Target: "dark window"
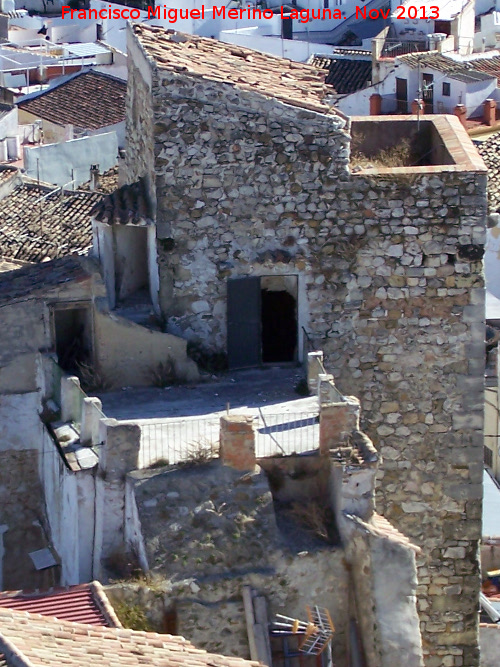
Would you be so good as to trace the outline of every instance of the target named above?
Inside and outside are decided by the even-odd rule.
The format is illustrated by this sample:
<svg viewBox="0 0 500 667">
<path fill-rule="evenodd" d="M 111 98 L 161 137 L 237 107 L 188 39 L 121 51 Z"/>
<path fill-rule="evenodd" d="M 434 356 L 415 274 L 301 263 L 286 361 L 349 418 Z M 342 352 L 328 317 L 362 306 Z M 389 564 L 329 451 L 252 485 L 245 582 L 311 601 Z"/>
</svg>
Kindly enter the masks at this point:
<svg viewBox="0 0 500 667">
<path fill-rule="evenodd" d="M 446 82 L 443 82 L 442 87 L 442 92 L 443 96 L 450 96 L 451 88 L 450 83 Z"/>
</svg>

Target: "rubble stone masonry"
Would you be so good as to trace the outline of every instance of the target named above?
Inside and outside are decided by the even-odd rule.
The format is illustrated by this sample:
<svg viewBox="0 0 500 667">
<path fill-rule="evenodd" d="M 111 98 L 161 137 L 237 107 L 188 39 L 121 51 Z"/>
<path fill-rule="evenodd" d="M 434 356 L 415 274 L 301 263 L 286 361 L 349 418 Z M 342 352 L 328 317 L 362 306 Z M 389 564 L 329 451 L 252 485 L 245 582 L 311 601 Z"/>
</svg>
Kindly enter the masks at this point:
<svg viewBox="0 0 500 667">
<path fill-rule="evenodd" d="M 162 69 L 134 43 L 129 65 L 130 89 L 144 92 L 129 98 L 127 168 L 130 183 L 146 171 L 155 175 L 161 308 L 171 326 L 217 351 L 226 349 L 226 279 L 250 275 L 298 275 L 299 324 L 320 341 L 328 368 L 342 392 L 361 398 L 362 426 L 384 458 L 379 475 L 377 510 L 422 548 L 419 571 L 419 609 L 427 667 L 479 665 L 477 603 L 479 591 L 478 543 L 481 532 L 484 290 L 481 259 L 485 233 L 486 181 L 485 167 L 456 118 L 436 117 L 432 122 L 438 135 L 440 159 L 430 166 L 350 170 L 350 120 L 302 109 L 221 82 Z M 153 111 L 150 140 L 154 144 L 154 158 L 146 159 L 144 132 L 151 107 Z"/>
</svg>

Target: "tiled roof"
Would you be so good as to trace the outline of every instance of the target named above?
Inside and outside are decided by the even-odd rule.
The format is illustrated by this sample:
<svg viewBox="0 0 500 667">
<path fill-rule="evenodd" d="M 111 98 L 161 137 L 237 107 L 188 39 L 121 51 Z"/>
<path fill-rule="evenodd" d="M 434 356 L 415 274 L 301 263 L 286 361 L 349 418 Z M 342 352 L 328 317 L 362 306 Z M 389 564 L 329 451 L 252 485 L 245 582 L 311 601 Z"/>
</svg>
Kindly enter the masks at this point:
<svg viewBox="0 0 500 667">
<path fill-rule="evenodd" d="M 382 537 L 401 544 L 410 548 L 418 554 L 422 551 L 420 548 L 412 543 L 409 538 L 399 531 L 384 517 L 376 513 L 375 512 L 369 521 L 364 521 L 360 518 L 354 515 L 346 515 L 346 518 L 356 524 L 362 529 L 368 533 L 378 537 Z"/>
<path fill-rule="evenodd" d="M 110 225 L 115 224 L 122 224 L 145 225 L 152 223 L 154 214 L 152 205 L 145 180 L 142 177 L 139 181 L 130 185 L 125 185 L 106 196 L 94 206 L 91 213 L 97 221 Z"/>
<path fill-rule="evenodd" d="M 98 186 L 97 191 L 102 193 L 109 194 L 113 192 L 117 189 L 118 185 L 118 167 L 116 166 L 101 174 L 99 176 Z M 80 185 L 79 190 L 90 191 L 90 181 Z"/>
<path fill-rule="evenodd" d="M 497 78 L 497 85 L 500 85 L 500 56 L 499 55 L 489 58 L 479 58 L 468 61 L 468 65 L 469 65 L 474 69 L 481 72 L 488 74 Z"/>
<path fill-rule="evenodd" d="M 359 48 L 354 48 L 335 46 L 337 47 L 333 47 L 332 52 L 333 55 L 341 55 L 362 56 L 366 56 L 371 59 L 372 54 L 370 50 Z"/>
<path fill-rule="evenodd" d="M 15 176 L 19 174 L 19 172 L 17 168 L 4 165 L 0 165 L 0 185 L 12 179 L 16 177 Z"/>
<path fill-rule="evenodd" d="M 74 586 L 63 589 L 58 589 L 44 593 L 30 593 L 21 591 L 0 593 L 0 608 L 5 608 L 31 612 L 64 620 L 92 625 L 112 627 L 122 627 L 99 582 Z"/>
<path fill-rule="evenodd" d="M 176 32 L 158 27 L 135 24 L 132 29 L 146 52 L 155 62 L 158 68 L 205 79 L 233 85 L 243 90 L 255 92 L 265 96 L 275 98 L 289 104 L 325 113 L 337 113 L 324 99 L 330 92 L 324 82 L 324 72 L 312 66 L 287 60 L 216 40 Z"/>
<path fill-rule="evenodd" d="M 125 108 L 126 82 L 104 73 L 88 70 L 72 76 L 64 81 L 41 92 L 33 94 L 20 100 L 17 104 L 20 109 L 41 118 L 59 125 L 71 124 L 77 128 L 93 130 L 118 123 L 125 120 Z"/>
<path fill-rule="evenodd" d="M 121 628 L 103 628 L 53 619 L 36 614 L 5 609 L 0 609 L 0 649 L 9 657 L 9 650 L 18 660 L 17 664 L 29 667 L 40 667 L 62 665 L 66 667 L 137 667 L 147 665 L 159 667 L 262 667 L 259 663 L 237 658 L 211 654 L 197 648 L 182 637 L 129 630 Z"/>
<path fill-rule="evenodd" d="M 90 278 L 90 272 L 86 269 L 82 260 L 88 258 L 65 257 L 54 260 L 35 264 L 31 264 L 13 271 L 0 272 L 0 304 L 7 303 L 13 300 L 22 299 L 42 291 L 53 288 L 71 281 L 82 281 Z"/>
<path fill-rule="evenodd" d="M 483 159 L 488 169 L 488 181 L 487 185 L 488 203 L 490 212 L 495 212 L 500 211 L 500 132 L 483 141 L 476 143 L 477 150 Z"/>
<path fill-rule="evenodd" d="M 102 194 L 96 192 L 66 191 L 61 198 L 61 189 L 27 182 L 22 182 L 0 201 L 0 255 L 20 260 L 35 262 L 62 256 L 72 253 L 86 253 L 91 246 L 92 238 L 90 210 L 102 198 Z"/>
<path fill-rule="evenodd" d="M 371 61 L 345 58 L 339 58 L 324 56 L 315 56 L 312 62 L 313 65 L 320 67 L 328 71 L 325 82 L 333 87 L 338 94 L 349 94 L 357 91 L 363 88 L 371 82 L 372 70 L 372 66 Z"/>
<path fill-rule="evenodd" d="M 429 68 L 446 74 L 451 78 L 467 83 L 473 83 L 479 81 L 485 81 L 492 78 L 492 75 L 476 70 L 474 66 L 475 61 L 467 63 L 457 61 L 436 52 L 431 52 L 423 54 L 410 54 L 398 57 L 396 61 L 409 65 L 412 69 L 421 68 Z"/>
</svg>

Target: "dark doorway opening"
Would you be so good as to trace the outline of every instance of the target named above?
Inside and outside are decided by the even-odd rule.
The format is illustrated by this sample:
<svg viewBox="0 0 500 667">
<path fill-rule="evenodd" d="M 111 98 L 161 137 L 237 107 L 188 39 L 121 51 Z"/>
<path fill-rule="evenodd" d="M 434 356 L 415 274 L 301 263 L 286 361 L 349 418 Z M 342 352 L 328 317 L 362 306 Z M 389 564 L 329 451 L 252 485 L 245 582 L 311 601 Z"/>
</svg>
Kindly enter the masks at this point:
<svg viewBox="0 0 500 667">
<path fill-rule="evenodd" d="M 295 360 L 297 341 L 296 299 L 286 291 L 271 291 L 267 289 L 262 289 L 261 296 L 262 347 L 262 359 L 263 363 L 278 362 L 291 362 Z"/>
<path fill-rule="evenodd" d="M 430 114 L 434 113 L 433 96 L 433 92 L 434 84 L 433 75 L 428 73 L 423 73 L 422 78 L 422 82 L 423 86 L 422 95 L 424 103 L 424 111 L 426 114 Z"/>
<path fill-rule="evenodd" d="M 228 363 L 230 368 L 241 368 L 257 366 L 263 363 L 282 363 L 297 362 L 298 355 L 298 276 L 293 275 L 285 276 L 253 276 L 229 279 L 227 287 L 227 341 Z"/>
<path fill-rule="evenodd" d="M 407 80 L 400 78 L 396 78 L 396 95 L 397 113 L 406 114 L 408 113 L 408 101 L 407 84 Z"/>
<path fill-rule="evenodd" d="M 84 307 L 72 308 L 54 309 L 55 346 L 59 364 L 66 372 L 77 373 L 82 364 L 90 363 L 92 355 L 90 308 Z"/>
</svg>

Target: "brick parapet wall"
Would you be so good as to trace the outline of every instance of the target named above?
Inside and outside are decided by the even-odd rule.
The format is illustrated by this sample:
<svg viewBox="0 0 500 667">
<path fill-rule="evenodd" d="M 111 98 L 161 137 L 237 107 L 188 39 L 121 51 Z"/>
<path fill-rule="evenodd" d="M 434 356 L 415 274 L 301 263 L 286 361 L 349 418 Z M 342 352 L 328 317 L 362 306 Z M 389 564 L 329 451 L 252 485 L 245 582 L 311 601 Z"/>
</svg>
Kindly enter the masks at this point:
<svg viewBox="0 0 500 667">
<path fill-rule="evenodd" d="M 254 469 L 256 464 L 255 441 L 254 420 L 252 416 L 238 415 L 228 415 L 221 416 L 220 421 L 220 457 L 223 464 L 239 470 L 250 470 Z"/>
<path fill-rule="evenodd" d="M 479 590 L 478 546 L 481 513 L 482 415 L 484 298 L 481 255 L 485 232 L 486 175 L 454 118 L 446 121 L 440 130 L 459 165 L 387 169 L 382 173 L 348 173 L 349 141 L 344 120 L 297 109 L 250 92 L 239 92 L 232 86 L 153 69 L 154 147 L 157 196 L 161 306 L 171 326 L 219 351 L 226 348 L 226 279 L 247 275 L 298 275 L 299 324 L 322 339 L 326 367 L 334 373 L 340 391 L 358 396 L 364 409 L 362 426 L 385 460 L 379 475 L 377 509 L 422 548 L 419 573 L 419 607 L 428 667 L 443 665 L 475 667 L 478 663 L 476 602 Z M 132 123 L 132 145 L 139 145 Z"/>
</svg>

